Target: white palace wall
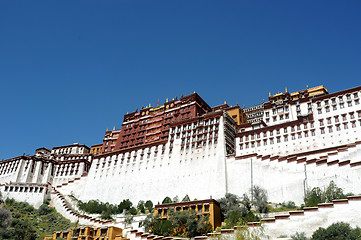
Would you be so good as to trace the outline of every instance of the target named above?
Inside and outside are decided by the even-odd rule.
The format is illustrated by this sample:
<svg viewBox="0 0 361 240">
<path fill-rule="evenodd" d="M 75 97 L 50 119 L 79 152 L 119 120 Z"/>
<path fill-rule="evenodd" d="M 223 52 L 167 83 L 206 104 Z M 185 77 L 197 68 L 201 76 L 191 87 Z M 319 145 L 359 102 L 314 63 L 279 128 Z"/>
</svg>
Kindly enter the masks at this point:
<svg viewBox="0 0 361 240">
<path fill-rule="evenodd" d="M 218 130 L 218 142 L 209 144 L 208 140 L 206 146 L 181 150 L 181 139 L 174 139 L 172 153 L 169 155 L 171 139 L 165 145 L 164 155 L 162 153 L 162 146 L 154 146 L 145 150 L 142 161 L 139 149 L 136 155 L 134 151 L 129 153 L 115 155 L 104 158 L 94 158 L 91 168 L 87 177 L 80 180 L 78 184 L 70 184 L 61 188 L 62 193 L 68 194 L 72 193 L 81 200 L 87 200 L 96 199 L 112 203 L 119 203 L 121 200 L 129 198 L 133 203 L 143 200 L 151 199 L 154 203 L 162 201 L 166 196 L 183 198 L 187 193 L 191 199 L 219 198 L 225 195 L 226 189 L 225 160 L 225 148 L 223 126 L 223 117 L 221 117 L 220 124 Z"/>
</svg>

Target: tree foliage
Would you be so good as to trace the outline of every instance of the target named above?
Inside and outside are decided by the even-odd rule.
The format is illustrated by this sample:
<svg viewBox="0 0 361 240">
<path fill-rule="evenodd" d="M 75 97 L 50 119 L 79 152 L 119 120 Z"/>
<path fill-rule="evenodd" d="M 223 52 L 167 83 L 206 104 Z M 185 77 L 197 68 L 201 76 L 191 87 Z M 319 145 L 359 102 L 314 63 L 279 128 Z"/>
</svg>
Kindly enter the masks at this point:
<svg viewBox="0 0 361 240">
<path fill-rule="evenodd" d="M 247 194 L 243 194 L 242 199 L 240 199 L 236 194 L 227 193 L 224 197 L 218 200 L 219 204 L 220 202 L 222 220 L 226 223 L 226 228 L 231 228 L 237 225 L 242 225 L 250 221 L 259 221 L 259 217 L 256 216 L 251 210 L 252 204 Z"/>
<path fill-rule="evenodd" d="M 186 202 L 191 201 L 189 196 L 188 195 L 187 193 L 184 198 L 183 197 L 182 202 Z"/>
<path fill-rule="evenodd" d="M 171 208 L 168 213 L 169 219 L 161 219 L 158 215 L 153 217 L 153 214 L 149 214 L 143 224 L 147 232 L 149 231 L 156 235 L 169 236 L 183 236 L 192 237 L 201 235 L 212 231 L 212 227 L 208 221 L 208 217 L 204 216 L 198 216 L 194 210 L 184 211 L 175 211 Z"/>
<path fill-rule="evenodd" d="M 259 186 L 254 186 L 253 189 L 254 205 L 258 212 L 262 213 L 266 213 L 268 212 L 267 201 L 268 200 L 267 191 Z"/>
<path fill-rule="evenodd" d="M 338 222 L 331 225 L 325 229 L 326 228 L 318 228 L 313 234 L 311 239 L 314 240 L 360 240 L 361 238 L 361 229 L 357 227 L 358 228 L 351 228 L 349 224 L 342 222 Z"/>
<path fill-rule="evenodd" d="M 152 212 L 153 208 L 153 204 L 151 200 L 147 200 L 145 203 L 146 210 L 147 208 L 149 212 Z"/>
<path fill-rule="evenodd" d="M 332 181 L 331 180 L 328 187 L 323 190 L 321 188 L 317 187 L 312 188 L 312 189 L 307 191 L 304 199 L 305 205 L 305 206 L 309 207 L 313 207 L 319 205 L 317 204 L 322 203 L 331 202 L 332 200 L 346 198 L 348 197 L 344 194 L 342 189 L 336 186 L 336 184 Z"/>
<path fill-rule="evenodd" d="M 172 203 L 172 199 L 171 198 L 167 196 L 167 197 L 164 198 L 162 202 L 162 204 Z"/>
</svg>

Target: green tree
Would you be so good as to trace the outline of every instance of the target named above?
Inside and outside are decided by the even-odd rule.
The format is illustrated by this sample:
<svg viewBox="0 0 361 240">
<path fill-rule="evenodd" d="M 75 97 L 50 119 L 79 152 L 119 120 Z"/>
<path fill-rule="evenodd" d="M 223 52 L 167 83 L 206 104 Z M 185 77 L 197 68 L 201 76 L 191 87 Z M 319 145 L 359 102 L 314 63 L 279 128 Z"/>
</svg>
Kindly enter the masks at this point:
<svg viewBox="0 0 361 240">
<path fill-rule="evenodd" d="M 171 198 L 167 196 L 167 197 L 164 198 L 162 202 L 162 204 L 172 203 L 172 199 Z"/>
<path fill-rule="evenodd" d="M 140 200 L 138 203 L 137 208 L 141 213 L 145 213 L 145 209 L 146 211 L 145 206 L 145 205 L 144 201 Z"/>
<path fill-rule="evenodd" d="M 134 219 L 134 217 L 132 216 L 127 216 L 124 221 L 127 225 L 131 225 Z"/>
<path fill-rule="evenodd" d="M 268 212 L 267 201 L 268 200 L 267 191 L 259 186 L 254 186 L 253 189 L 254 204 L 258 212 L 262 213 L 266 213 Z"/>
<path fill-rule="evenodd" d="M 147 200 L 145 203 L 145 206 L 148 210 L 150 213 L 153 209 L 153 204 L 151 200 Z"/>
<path fill-rule="evenodd" d="M 191 201 L 187 193 L 184 198 L 183 197 L 182 202 L 186 202 Z"/>
<path fill-rule="evenodd" d="M 308 238 L 306 237 L 304 232 L 300 233 L 296 232 L 296 234 L 292 235 L 291 236 L 292 239 L 295 240 L 308 240 Z"/>
<path fill-rule="evenodd" d="M 316 230 L 313 234 L 311 239 L 314 240 L 357 240 L 361 239 L 361 229 L 357 227 L 358 228 L 352 229 L 348 223 L 340 222 L 338 222 L 331 225 L 327 228 L 326 229 L 321 227 Z"/>
</svg>

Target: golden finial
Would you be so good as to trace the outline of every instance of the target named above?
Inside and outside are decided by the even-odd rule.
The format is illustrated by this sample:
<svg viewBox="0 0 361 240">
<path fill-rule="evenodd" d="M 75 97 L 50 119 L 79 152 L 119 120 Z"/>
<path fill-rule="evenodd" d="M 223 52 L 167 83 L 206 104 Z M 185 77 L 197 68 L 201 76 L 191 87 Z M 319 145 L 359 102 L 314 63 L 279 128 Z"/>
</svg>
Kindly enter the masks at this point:
<svg viewBox="0 0 361 240">
<path fill-rule="evenodd" d="M 271 92 L 269 92 L 269 97 L 271 97 Z"/>
<path fill-rule="evenodd" d="M 225 104 L 227 104 L 225 100 L 224 103 Z"/>
<path fill-rule="evenodd" d="M 287 87 L 285 88 L 285 92 L 288 92 Z"/>
<path fill-rule="evenodd" d="M 307 84 L 306 88 L 308 89 L 309 88 Z"/>
<path fill-rule="evenodd" d="M 166 102 L 168 102 L 168 98 L 166 98 Z"/>
<path fill-rule="evenodd" d="M 108 128 L 105 130 L 108 131 Z"/>
<path fill-rule="evenodd" d="M 174 101 L 174 98 L 171 100 Z"/>
<path fill-rule="evenodd" d="M 195 90 L 194 93 L 196 93 Z"/>
<path fill-rule="evenodd" d="M 149 107 L 151 107 L 151 104 L 149 104 Z"/>
<path fill-rule="evenodd" d="M 115 129 L 115 125 L 113 128 L 113 132 Z"/>
</svg>

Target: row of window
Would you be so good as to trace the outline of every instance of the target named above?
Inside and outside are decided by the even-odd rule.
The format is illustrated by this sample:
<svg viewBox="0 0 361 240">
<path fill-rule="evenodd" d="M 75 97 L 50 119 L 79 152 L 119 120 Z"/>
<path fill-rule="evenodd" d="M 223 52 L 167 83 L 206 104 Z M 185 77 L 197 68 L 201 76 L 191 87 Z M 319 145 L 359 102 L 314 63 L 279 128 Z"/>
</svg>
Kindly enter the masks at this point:
<svg viewBox="0 0 361 240">
<path fill-rule="evenodd" d="M 336 103 L 336 99 L 337 99 L 339 103 L 343 103 L 344 101 L 344 96 L 342 95 L 340 96 L 329 99 L 324 100 L 323 103 L 324 106 L 328 106 L 330 103 L 330 101 L 332 105 L 335 105 Z M 357 92 L 350 94 L 346 94 L 346 100 L 348 101 L 352 100 L 352 96 L 355 101 L 358 100 L 358 92 Z M 319 109 L 322 105 L 322 103 L 321 102 L 317 102 L 317 106 Z"/>
<path fill-rule="evenodd" d="M 259 147 L 262 145 L 265 146 L 269 144 L 279 143 L 283 142 L 287 142 L 289 139 L 293 140 L 300 139 L 304 137 L 308 137 L 317 135 L 316 134 L 314 129 L 309 131 L 304 131 L 288 135 L 289 134 L 282 136 L 278 136 L 274 138 L 273 137 L 268 139 L 259 140 L 251 141 L 253 142 L 240 143 L 240 148 L 241 150 L 250 148 Z M 349 123 L 347 122 L 342 124 L 338 124 L 334 126 L 331 126 L 320 128 L 320 134 L 325 134 L 326 132 L 331 133 L 335 131 L 347 130 L 349 127 L 356 128 L 357 124 L 356 121 L 353 121 Z M 359 126 L 361 126 L 361 119 L 359 122 Z"/>
<path fill-rule="evenodd" d="M 324 107 L 326 113 L 330 112 L 332 107 L 333 112 L 334 111 L 336 111 L 338 109 L 336 104 L 331 106 L 327 105 L 326 107 L 325 105 L 325 109 Z M 340 109 L 344 109 L 345 108 L 345 104 L 343 103 L 339 103 L 339 107 Z M 359 99 L 355 99 L 354 102 L 355 105 L 359 105 L 360 103 Z M 317 110 L 318 114 L 322 114 L 323 112 L 322 108 L 318 108 Z M 353 106 L 352 101 L 348 101 L 350 102 L 347 102 L 347 106 L 350 107 L 352 107 Z"/>
<path fill-rule="evenodd" d="M 44 189 L 43 187 L 30 187 L 14 186 L 5 186 L 5 187 L 4 191 L 7 192 L 28 192 L 32 193 L 30 192 L 37 193 L 42 193 Z"/>
<path fill-rule="evenodd" d="M 273 137 L 272 136 L 281 134 L 281 130 L 282 130 L 282 133 L 289 133 L 287 132 L 290 130 L 292 132 L 309 129 L 310 128 L 314 128 L 314 124 L 312 121 L 311 123 L 307 123 L 301 124 L 294 126 L 289 127 L 290 129 L 288 130 L 288 127 L 282 128 L 284 129 L 278 129 L 274 130 L 266 131 L 261 134 L 261 133 L 247 135 L 247 136 L 240 137 L 240 141 L 242 142 L 261 138 L 261 135 L 264 139 L 265 138 L 269 136 Z"/>
</svg>

